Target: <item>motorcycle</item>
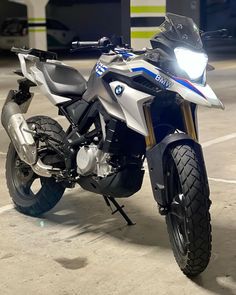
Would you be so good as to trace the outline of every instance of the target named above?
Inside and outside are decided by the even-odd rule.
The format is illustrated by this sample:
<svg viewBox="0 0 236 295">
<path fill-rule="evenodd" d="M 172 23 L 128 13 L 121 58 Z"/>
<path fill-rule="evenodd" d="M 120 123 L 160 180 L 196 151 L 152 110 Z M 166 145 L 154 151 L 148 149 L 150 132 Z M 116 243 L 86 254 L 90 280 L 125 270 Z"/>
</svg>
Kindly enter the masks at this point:
<svg viewBox="0 0 236 295">
<path fill-rule="evenodd" d="M 161 215 L 165 216 L 171 244 L 176 260 L 181 270 L 188 276 L 197 276 L 207 267 L 211 253 L 211 238 L 209 186 L 202 150 L 198 138 L 197 105 L 224 109 L 223 105 L 206 82 L 206 70 L 208 66 L 208 58 L 203 48 L 200 33 L 192 19 L 174 14 L 168 13 L 163 24 L 157 28 L 157 33 L 151 40 L 152 48 L 137 52 L 133 50 L 127 45 L 118 44 L 114 45 L 109 39 L 104 37 L 97 42 L 73 42 L 74 50 L 97 48 L 103 53 L 92 70 L 88 81 L 75 69 L 59 61 L 55 53 L 34 49 L 12 49 L 18 56 L 21 66 L 21 71 L 17 71 L 23 78 L 18 80 L 19 90 L 10 90 L 2 111 L 2 123 L 11 140 L 6 161 L 6 179 L 10 195 L 18 212 L 32 216 L 38 216 L 50 210 L 58 203 L 66 188 L 73 188 L 76 183 L 86 190 L 103 196 L 107 205 L 113 208 L 123 216 L 129 225 L 134 224 L 117 201 L 118 198 L 128 198 L 141 189 L 144 173 L 144 161 L 147 160 L 153 193 Z M 23 113 L 26 113 L 33 97 L 30 89 L 36 86 L 58 109 L 59 115 L 64 116 L 71 125 L 65 132 L 58 122 L 47 116 L 36 116 L 25 120 Z M 40 180 L 40 189 L 35 193 L 31 188 L 36 179 Z"/>
</svg>

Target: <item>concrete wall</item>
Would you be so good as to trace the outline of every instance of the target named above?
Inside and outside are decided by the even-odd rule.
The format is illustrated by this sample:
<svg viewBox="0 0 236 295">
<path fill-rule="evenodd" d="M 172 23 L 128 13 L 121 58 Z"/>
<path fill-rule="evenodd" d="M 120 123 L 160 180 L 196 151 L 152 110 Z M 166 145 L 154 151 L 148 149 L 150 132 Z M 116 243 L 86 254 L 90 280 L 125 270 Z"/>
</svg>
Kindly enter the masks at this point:
<svg viewBox="0 0 236 295">
<path fill-rule="evenodd" d="M 163 22 L 166 11 L 166 0 L 131 0 L 130 5 L 131 3 L 131 43 L 133 48 L 137 49 L 141 49 L 145 47 L 150 47 L 150 39 L 155 35 L 157 31 L 157 27 Z"/>
<path fill-rule="evenodd" d="M 6 17 L 24 17 L 27 15 L 27 11 L 26 6 L 21 4 L 10 2 L 7 0 L 0 0 L 0 26 Z"/>
<path fill-rule="evenodd" d="M 168 12 L 172 12 L 176 14 L 184 15 L 192 18 L 199 27 L 200 25 L 200 0 L 167 0 L 167 10 Z"/>
<path fill-rule="evenodd" d="M 50 2 L 47 6 L 47 17 L 53 18 L 59 20 L 65 24 L 70 28 L 76 32 L 80 40 L 96 40 L 100 37 L 105 36 L 110 36 L 115 33 L 121 35 L 121 9 L 120 0 L 113 0 L 111 1 L 79 1 L 79 4 L 74 4 L 70 6 L 57 6 Z"/>
<path fill-rule="evenodd" d="M 103 36 L 110 36 L 113 34 L 124 35 L 126 42 L 129 42 L 130 34 L 129 29 L 130 25 L 129 18 L 130 13 L 129 8 L 129 0 L 101 0 L 97 1 L 91 0 L 85 0 L 75 1 L 69 0 L 65 1 L 57 0 L 50 0 L 46 8 L 47 17 L 59 20 L 71 29 L 76 32 L 80 40 L 96 40 Z M 6 17 L 27 17 L 27 10 L 25 5 L 14 3 L 7 0 L 0 0 L 0 26 Z"/>
<path fill-rule="evenodd" d="M 166 6 L 166 11 L 189 16 L 193 18 L 198 26 L 200 23 L 200 0 L 180 0 L 176 1 L 170 0 L 103 0 L 96 1 L 92 0 L 82 0 L 78 1 L 66 0 L 50 0 L 47 6 L 47 17 L 56 19 L 67 25 L 70 28 L 75 31 L 80 40 L 95 40 L 102 36 L 111 36 L 112 34 L 125 35 L 126 39 L 126 42 L 129 42 L 130 25 L 129 20 L 130 11 L 129 10 L 129 2 L 131 2 L 131 6 L 150 6 Z M 0 0 L 0 24 L 7 16 L 12 17 L 20 16 L 21 17 L 26 16 L 27 13 L 26 6 L 10 2 L 7 0 Z M 147 13 L 131 14 L 133 20 L 136 16 L 136 19 L 152 19 L 152 21 L 159 18 L 161 22 L 165 13 L 155 13 L 149 12 Z M 132 31 L 143 32 L 147 34 L 153 32 L 158 24 L 157 21 L 154 26 L 145 21 L 145 26 L 143 25 L 135 27 L 132 26 Z M 150 37 L 149 36 L 145 38 L 132 38 L 132 45 L 136 48 L 150 46 L 149 41 Z"/>
</svg>

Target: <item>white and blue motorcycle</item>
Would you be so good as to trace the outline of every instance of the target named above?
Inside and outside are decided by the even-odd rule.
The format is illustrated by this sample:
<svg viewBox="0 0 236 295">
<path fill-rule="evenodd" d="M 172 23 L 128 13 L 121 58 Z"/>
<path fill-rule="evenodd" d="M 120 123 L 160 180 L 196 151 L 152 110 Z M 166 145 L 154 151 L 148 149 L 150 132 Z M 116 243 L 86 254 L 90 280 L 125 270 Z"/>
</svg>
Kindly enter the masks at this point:
<svg viewBox="0 0 236 295">
<path fill-rule="evenodd" d="M 72 187 L 77 183 L 84 189 L 103 196 L 108 206 L 114 205 L 130 225 L 132 222 L 116 199 L 131 196 L 141 188 L 144 174 L 143 161 L 147 160 L 154 197 L 158 205 L 161 215 L 165 215 L 169 236 L 176 260 L 182 271 L 189 276 L 197 275 L 205 269 L 210 259 L 211 245 L 210 205 L 208 181 L 201 147 L 198 141 L 197 105 L 209 107 L 223 108 L 223 105 L 206 82 L 207 56 L 203 49 L 199 30 L 191 19 L 173 14 L 167 14 L 165 22 L 157 28 L 158 34 L 151 40 L 152 48 L 137 53 L 127 46 L 112 45 L 108 38 L 103 38 L 97 42 L 73 42 L 74 48 L 99 48 L 103 53 L 93 69 L 87 82 L 77 70 L 57 60 L 56 54 L 35 49 L 11 49 L 19 56 L 21 71 L 15 72 L 24 77 L 18 81 L 19 89 L 10 91 L 2 111 L 2 123 L 11 139 L 6 162 L 6 177 L 10 195 L 18 211 L 33 216 L 37 216 L 46 212 L 55 206 L 62 196 L 66 187 Z M 44 116 L 38 116 L 25 120 L 23 114 L 27 111 L 33 95 L 29 90 L 36 85 L 58 109 L 60 115 L 68 119 L 70 126 L 66 132 L 54 119 Z M 32 185 L 36 179 L 40 179 L 41 187 L 37 192 L 32 190 Z"/>
</svg>

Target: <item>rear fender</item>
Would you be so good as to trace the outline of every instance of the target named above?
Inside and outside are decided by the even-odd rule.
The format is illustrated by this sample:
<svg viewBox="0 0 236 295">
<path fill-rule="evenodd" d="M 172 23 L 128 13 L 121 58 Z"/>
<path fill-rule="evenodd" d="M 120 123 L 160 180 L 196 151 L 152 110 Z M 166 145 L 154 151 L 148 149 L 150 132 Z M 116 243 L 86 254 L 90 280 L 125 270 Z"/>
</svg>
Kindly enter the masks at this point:
<svg viewBox="0 0 236 295">
<path fill-rule="evenodd" d="M 33 87 L 37 85 L 25 78 L 18 80 L 19 88 L 18 90 L 10 90 L 7 97 L 4 105 L 11 101 L 12 101 L 18 104 L 22 113 L 27 113 L 29 107 L 31 102 L 34 95 L 34 93 L 30 92 L 30 87 Z"/>
<path fill-rule="evenodd" d="M 146 154 L 148 165 L 151 183 L 154 197 L 158 204 L 162 207 L 168 207 L 169 202 L 168 197 L 167 190 L 165 184 L 166 175 L 167 171 L 167 163 L 169 155 L 168 151 L 174 146 L 184 144 L 186 144 L 193 147 L 198 156 L 198 159 L 202 159 L 203 167 L 205 167 L 201 145 L 195 141 L 190 137 L 186 134 L 182 133 L 176 133 L 171 135 L 166 136 L 163 140 L 152 148 L 147 151 Z"/>
</svg>

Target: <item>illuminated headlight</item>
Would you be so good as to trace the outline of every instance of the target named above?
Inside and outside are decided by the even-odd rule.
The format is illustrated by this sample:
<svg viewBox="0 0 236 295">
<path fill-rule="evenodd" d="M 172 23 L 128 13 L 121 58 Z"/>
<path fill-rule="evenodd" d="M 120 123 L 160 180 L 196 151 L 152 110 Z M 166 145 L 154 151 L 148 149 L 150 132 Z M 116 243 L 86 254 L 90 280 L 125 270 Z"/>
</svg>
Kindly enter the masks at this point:
<svg viewBox="0 0 236 295">
<path fill-rule="evenodd" d="M 196 80 L 200 78 L 203 74 L 206 68 L 208 62 L 208 58 L 206 54 L 201 52 L 195 52 L 185 48 L 178 47 L 174 49 L 174 50 L 177 61 L 180 68 L 185 71 L 191 80 Z"/>
</svg>

